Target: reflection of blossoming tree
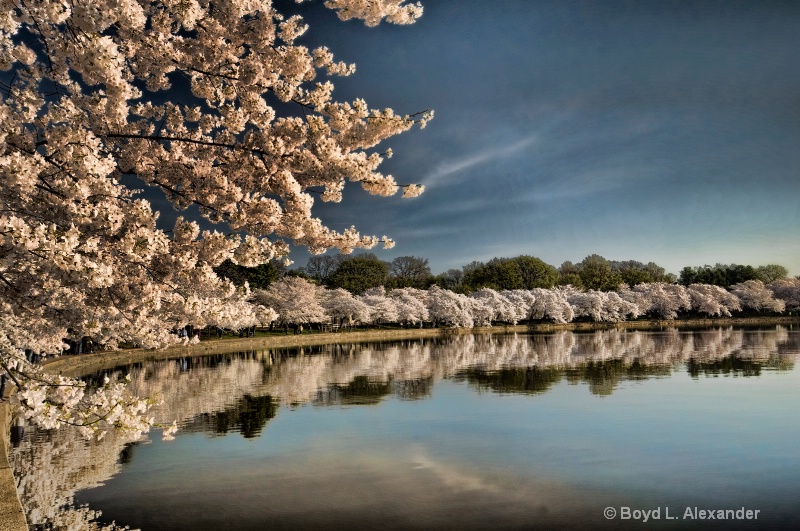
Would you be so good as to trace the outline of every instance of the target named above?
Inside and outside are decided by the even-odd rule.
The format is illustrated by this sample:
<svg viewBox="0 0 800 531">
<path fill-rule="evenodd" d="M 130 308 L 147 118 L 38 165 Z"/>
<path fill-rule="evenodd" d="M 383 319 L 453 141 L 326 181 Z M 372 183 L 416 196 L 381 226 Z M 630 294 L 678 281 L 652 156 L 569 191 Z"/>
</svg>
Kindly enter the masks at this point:
<svg viewBox="0 0 800 531">
<path fill-rule="evenodd" d="M 131 370 L 130 383 L 131 391 L 140 395 L 157 397 L 161 403 L 151 410 L 155 422 L 166 425 L 175 422 L 179 423 L 193 416 L 211 413 L 232 407 L 244 395 L 258 393 L 262 378 L 262 365 L 256 361 L 254 355 L 243 355 L 232 358 L 226 355 L 225 361 L 214 364 L 215 358 L 186 358 L 153 363 L 145 368 Z"/>
<path fill-rule="evenodd" d="M 337 102 L 332 99 L 333 84 L 317 75 L 350 75 L 354 67 L 336 61 L 325 46 L 311 50 L 297 43 L 307 28 L 299 16 L 285 18 L 267 1 L 232 0 L 222 3 L 161 0 L 152 2 L 89 0 L 75 3 L 49 0 L 0 1 L 0 70 L 4 71 L 0 88 L 0 253 L 0 361 L 26 391 L 18 396 L 32 419 L 81 422 L 96 427 L 126 425 L 139 432 L 147 425 L 118 414 L 110 424 L 99 408 L 138 410 L 142 405 L 115 388 L 103 389 L 94 400 L 83 396 L 81 387 L 38 373 L 20 354 L 27 348 L 42 353 L 59 353 L 65 337 L 89 337 L 111 349 L 126 340 L 149 348 L 178 341 L 169 329 L 189 324 L 239 327 L 268 322 L 270 314 L 245 302 L 248 292 L 217 276 L 212 269 L 227 259 L 247 267 L 287 253 L 289 241 L 308 246 L 315 254 L 333 246 L 346 253 L 357 247 L 369 248 L 381 241 L 376 236 L 363 236 L 353 227 L 339 233 L 326 227 L 311 212 L 315 193 L 324 201 L 340 202 L 346 180 L 357 182 L 371 194 L 415 196 L 423 190 L 417 185 L 401 185 L 377 170 L 385 155 L 370 151 L 381 141 L 428 121 L 432 113 L 401 117 L 389 109 L 370 109 L 365 101 Z M 423 9 L 400 0 L 337 0 L 326 2 L 342 19 L 361 18 L 370 26 L 384 19 L 397 24 L 412 23 Z M 231 232 L 201 231 L 197 223 L 179 218 L 170 235 L 156 226 L 157 212 L 131 188 L 144 185 L 160 190 L 176 208 L 198 207 L 203 216 Z M 82 417 L 72 411 L 82 407 L 95 412 Z"/>
<path fill-rule="evenodd" d="M 40 441 L 27 435 L 11 455 L 19 494 L 24 506 L 29 523 L 67 530 L 102 529 L 113 530 L 115 526 L 97 527 L 92 521 L 100 514 L 85 507 L 70 509 L 74 495 L 79 490 L 95 487 L 117 474 L 120 468 L 119 457 L 124 448 L 139 438 L 127 436 L 120 432 L 111 433 L 102 440 L 86 440 L 78 430 L 66 428 L 39 433 Z M 263 376 L 263 365 L 253 356 L 239 356 L 217 364 L 212 363 L 214 358 L 171 360 L 156 362 L 131 370 L 128 375 L 131 393 L 158 397 L 162 402 L 150 410 L 153 422 L 165 425 L 190 422 L 192 418 L 234 407 L 243 395 L 256 393 L 260 388 Z M 114 379 L 122 375 L 111 373 Z"/>
<path fill-rule="evenodd" d="M 780 366 L 786 358 L 790 363 L 800 348 L 800 338 L 789 334 L 785 328 L 780 327 L 764 332 L 745 331 L 729 328 L 681 333 L 673 329 L 657 334 L 639 331 L 609 330 L 586 333 L 563 332 L 538 335 L 460 335 L 441 341 L 420 340 L 396 343 L 375 347 L 345 344 L 319 348 L 319 354 L 284 356 L 272 353 L 263 355 L 262 362 L 269 368 L 260 387 L 252 391 L 259 395 L 269 395 L 289 404 L 304 404 L 315 399 L 320 391 L 332 385 L 346 384 L 363 376 L 374 382 L 404 382 L 441 379 L 455 375 L 469 367 L 476 367 L 486 371 L 532 367 L 560 369 L 574 369 L 586 364 L 617 360 L 627 367 L 635 363 L 642 366 L 669 366 L 694 360 L 713 362 L 734 356 Z"/>
<path fill-rule="evenodd" d="M 384 344 L 342 344 L 296 350 L 288 354 L 266 351 L 152 362 L 129 370 L 132 392 L 160 397 L 164 402 L 151 410 L 156 422 L 196 429 L 204 424 L 197 420 L 236 408 L 244 396 L 277 398 L 283 404 L 337 404 L 343 391 L 366 394 L 348 403 L 376 403 L 391 392 L 402 399 L 423 397 L 435 381 L 449 377 L 465 377 L 477 385 L 505 392 L 543 392 L 565 375 L 570 381 L 587 383 L 593 392 L 610 393 L 620 380 L 668 374 L 676 362 L 712 372 L 720 362 L 734 358 L 748 360 L 761 366 L 790 367 L 800 352 L 800 335 L 779 326 L 772 330 L 741 330 L 726 328 L 682 333 L 674 329 L 658 333 L 614 329 L 589 333 L 564 332 L 533 335 L 461 335 L 442 340 L 415 340 Z M 44 442 L 33 444 L 29 437 L 12 454 L 16 477 L 31 523 L 53 522 L 70 530 L 96 517 L 87 507 L 74 514 L 64 511 L 77 490 L 93 487 L 119 472 L 118 456 L 130 439 L 115 433 L 100 441 L 85 441 L 75 430 L 53 430 Z M 110 371 L 112 379 L 122 378 L 120 371 Z M 513 378 L 523 375 L 521 383 Z"/>
<path fill-rule="evenodd" d="M 100 515 L 87 507 L 74 508 L 73 497 L 78 490 L 98 486 L 119 472 L 119 456 L 127 440 L 113 433 L 101 441 L 87 441 L 77 430 L 61 429 L 43 433 L 40 440 L 33 440 L 29 437 L 24 438 L 11 455 L 15 478 L 17 478 L 17 490 L 24 507 L 28 523 L 50 529 L 75 531 L 91 529 L 111 531 L 118 528 L 114 525 L 100 526 L 91 522 Z"/>
</svg>

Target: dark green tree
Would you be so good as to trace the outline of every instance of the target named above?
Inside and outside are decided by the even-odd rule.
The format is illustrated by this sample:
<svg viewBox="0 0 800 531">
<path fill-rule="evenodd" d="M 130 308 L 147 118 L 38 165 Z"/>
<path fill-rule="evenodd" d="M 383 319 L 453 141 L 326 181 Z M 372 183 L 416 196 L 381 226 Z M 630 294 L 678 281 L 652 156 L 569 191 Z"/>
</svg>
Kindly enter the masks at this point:
<svg viewBox="0 0 800 531">
<path fill-rule="evenodd" d="M 367 375 L 357 375 L 348 384 L 333 384 L 329 385 L 327 390 L 320 393 L 317 403 L 327 405 L 341 404 L 354 405 L 375 405 L 380 403 L 383 399 L 391 394 L 392 390 L 392 385 L 391 381 L 386 382 L 370 380 Z"/>
<path fill-rule="evenodd" d="M 459 373 L 457 378 L 463 378 L 480 390 L 491 390 L 495 392 L 506 394 L 510 393 L 539 394 L 544 393 L 561 380 L 562 372 L 561 368 L 550 368 L 529 367 L 525 368 L 509 368 L 496 371 L 488 371 L 477 368 L 469 368 Z"/>
<path fill-rule="evenodd" d="M 463 286 L 464 272 L 463 270 L 455 269 L 450 269 L 436 276 L 433 278 L 433 283 L 444 289 L 456 292 L 461 292 Z"/>
<path fill-rule="evenodd" d="M 570 261 L 564 261 L 558 269 L 559 276 L 557 282 L 557 284 L 562 286 L 571 285 L 579 289 L 583 289 L 583 283 L 579 273 L 579 268 Z"/>
<path fill-rule="evenodd" d="M 431 285 L 433 281 L 433 277 L 427 259 L 410 256 L 401 256 L 394 259 L 389 265 L 390 287 L 404 288 L 409 287 L 424 289 Z"/>
<path fill-rule="evenodd" d="M 613 271 L 619 274 L 624 282 L 631 286 L 643 283 L 666 282 L 673 282 L 676 278 L 674 275 L 666 273 L 665 269 L 652 262 L 645 264 L 641 262 L 633 260 L 625 261 L 610 261 Z"/>
<path fill-rule="evenodd" d="M 579 271 L 578 273 L 585 288 L 605 291 L 609 291 L 617 288 L 623 281 L 622 276 L 618 273 L 614 272 L 610 262 L 602 256 L 596 254 L 592 254 L 584 259 L 578 266 Z"/>
<path fill-rule="evenodd" d="M 490 280 L 490 285 L 485 286 L 501 290 L 522 289 L 524 286 L 524 280 L 522 275 L 522 271 L 519 265 L 514 259 L 502 258 L 494 258 L 486 263 L 487 271 L 487 275 Z"/>
<path fill-rule="evenodd" d="M 463 273 L 461 283 L 461 288 L 465 294 L 478 289 L 473 283 L 473 282 L 477 281 L 482 274 L 481 272 L 485 267 L 485 263 L 478 261 L 473 261 L 462 267 L 462 271 Z"/>
<path fill-rule="evenodd" d="M 728 283 L 725 287 L 735 284 L 745 282 L 749 280 L 758 280 L 758 274 L 753 266 L 745 265 L 731 265 L 728 271 Z"/>
<path fill-rule="evenodd" d="M 774 264 L 770 264 L 765 266 L 760 266 L 756 268 L 756 274 L 759 280 L 766 284 L 773 282 L 776 280 L 783 279 L 788 277 L 788 270 L 783 266 Z"/>
<path fill-rule="evenodd" d="M 523 281 L 522 272 L 518 264 L 513 259 L 505 258 L 494 258 L 485 264 L 478 262 L 474 262 L 469 265 L 469 269 L 465 268 L 464 280 L 463 281 L 464 285 L 468 287 L 471 292 L 482 288 L 490 288 L 498 290 L 509 289 L 523 289 Z"/>
<path fill-rule="evenodd" d="M 663 267 L 659 266 L 653 262 L 649 262 L 643 267 L 650 275 L 653 280 L 651 282 L 662 282 L 673 283 L 677 281 L 677 276 L 672 273 L 667 273 Z"/>
<path fill-rule="evenodd" d="M 551 288 L 558 282 L 559 276 L 558 270 L 553 266 L 538 258 L 526 255 L 522 255 L 512 259 L 517 265 L 520 271 L 522 278 L 522 289 L 545 288 Z"/>
<path fill-rule="evenodd" d="M 699 271 L 695 267 L 686 266 L 680 271 L 679 276 L 679 283 L 687 286 L 692 284 L 699 283 Z"/>
<path fill-rule="evenodd" d="M 686 267 L 681 270 L 679 278 L 679 282 L 684 285 L 688 285 L 694 283 L 698 283 L 716 285 L 727 288 L 731 285 L 744 282 L 748 280 L 754 280 L 759 279 L 756 269 L 751 266 L 734 264 L 727 265 L 718 263 L 714 266 L 707 265 L 700 267 Z"/>
<path fill-rule="evenodd" d="M 316 279 L 311 277 L 305 272 L 304 268 L 300 268 L 298 269 L 291 269 L 286 272 L 285 276 L 290 277 L 297 277 L 305 279 L 313 283 L 320 284 Z"/>
<path fill-rule="evenodd" d="M 251 289 L 267 289 L 269 285 L 283 277 L 286 272 L 286 268 L 280 261 L 273 261 L 254 267 L 247 267 L 236 264 L 229 260 L 227 260 L 214 269 L 218 276 L 226 278 L 232 281 L 235 285 L 239 286 L 243 285 L 245 281 L 248 282 Z"/>
<path fill-rule="evenodd" d="M 328 277 L 325 283 L 326 287 L 333 289 L 338 288 L 343 288 L 354 294 L 360 294 L 371 288 L 386 285 L 388 278 L 388 263 L 379 260 L 372 252 L 348 257 L 342 260 L 334 271 Z"/>
</svg>

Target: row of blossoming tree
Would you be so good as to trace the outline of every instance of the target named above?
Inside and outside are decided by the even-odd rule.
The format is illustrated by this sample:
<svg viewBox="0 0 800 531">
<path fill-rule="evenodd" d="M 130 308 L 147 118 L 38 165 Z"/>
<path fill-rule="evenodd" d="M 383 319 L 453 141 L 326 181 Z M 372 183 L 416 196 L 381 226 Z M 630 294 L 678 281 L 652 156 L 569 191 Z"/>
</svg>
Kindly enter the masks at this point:
<svg viewBox="0 0 800 531">
<path fill-rule="evenodd" d="M 498 290 L 484 288 L 465 295 L 435 286 L 427 290 L 412 288 L 396 288 L 388 291 L 381 287 L 369 289 L 359 296 L 342 289 L 326 289 L 302 278 L 287 276 L 264 290 L 255 290 L 252 298 L 255 303 L 274 309 L 280 323 L 321 323 L 350 324 L 359 323 L 382 324 L 391 323 L 406 326 L 421 326 L 425 323 L 455 327 L 487 326 L 497 323 L 516 324 L 522 322 L 546 321 L 560 323 L 582 320 L 613 323 L 642 317 L 671 320 L 682 314 L 692 314 L 713 317 L 729 317 L 741 312 L 763 312 L 776 313 L 800 309 L 800 279 L 781 279 L 766 285 L 756 279 L 733 285 L 730 290 L 715 285 L 703 284 L 680 285 L 660 282 L 639 284 L 632 287 L 623 284 L 615 291 L 581 290 L 568 286 L 527 290 Z"/>
</svg>

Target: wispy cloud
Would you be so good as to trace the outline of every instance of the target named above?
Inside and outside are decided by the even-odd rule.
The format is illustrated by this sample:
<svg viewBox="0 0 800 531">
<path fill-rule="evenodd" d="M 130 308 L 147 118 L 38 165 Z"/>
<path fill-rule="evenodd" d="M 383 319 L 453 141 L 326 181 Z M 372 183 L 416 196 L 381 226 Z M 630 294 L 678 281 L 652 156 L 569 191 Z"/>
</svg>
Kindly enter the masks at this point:
<svg viewBox="0 0 800 531">
<path fill-rule="evenodd" d="M 517 141 L 511 144 L 493 148 L 461 158 L 444 162 L 431 174 L 425 177 L 422 182 L 429 188 L 440 184 L 446 181 L 448 177 L 462 172 L 470 168 L 484 164 L 492 160 L 511 155 L 535 143 L 538 137 L 534 135 Z"/>
<path fill-rule="evenodd" d="M 573 175 L 546 183 L 542 183 L 525 196 L 524 200 L 544 202 L 562 199 L 572 199 L 589 196 L 622 188 L 625 183 L 633 179 L 638 174 L 630 174 L 617 169 L 589 171 Z"/>
<path fill-rule="evenodd" d="M 418 446 L 415 449 L 415 455 L 413 459 L 415 469 L 422 470 L 426 470 L 430 472 L 441 481 L 443 485 L 450 489 L 458 491 L 481 491 L 499 493 L 502 489 L 497 485 L 490 483 L 483 478 L 473 473 L 462 471 L 455 467 L 438 462 L 428 455 L 422 447 Z"/>
</svg>

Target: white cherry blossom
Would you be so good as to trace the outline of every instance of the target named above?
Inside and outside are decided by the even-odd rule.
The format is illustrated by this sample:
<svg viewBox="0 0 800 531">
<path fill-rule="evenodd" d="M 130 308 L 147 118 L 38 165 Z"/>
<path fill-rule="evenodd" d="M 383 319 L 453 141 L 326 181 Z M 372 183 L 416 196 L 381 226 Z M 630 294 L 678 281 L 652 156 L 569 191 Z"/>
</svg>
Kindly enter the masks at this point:
<svg viewBox="0 0 800 531">
<path fill-rule="evenodd" d="M 687 292 L 691 299 L 692 308 L 699 312 L 712 316 L 725 316 L 730 317 L 732 311 L 737 311 L 741 310 L 741 305 L 739 300 L 736 296 L 719 286 L 703 284 L 692 284 L 687 287 Z"/>
<path fill-rule="evenodd" d="M 773 293 L 776 298 L 784 302 L 787 310 L 800 310 L 800 278 L 787 278 L 777 280 L 771 283 L 767 286 Z"/>
<path fill-rule="evenodd" d="M 100 434 L 114 417 L 117 425 L 140 431 L 142 425 L 129 416 L 105 417 L 99 408 L 123 405 L 141 414 L 140 404 L 112 386 L 94 395 L 82 394 L 80 383 L 51 380 L 25 361 L 25 348 L 47 356 L 62 352 L 65 338 L 89 337 L 103 349 L 128 343 L 148 348 L 168 346 L 181 340 L 170 330 L 188 325 L 234 328 L 266 323 L 276 316 L 266 307 L 250 304 L 248 287 L 238 288 L 215 274 L 213 268 L 227 259 L 249 267 L 288 253 L 290 241 L 318 253 L 334 246 L 345 253 L 382 242 L 390 248 L 391 238 L 363 235 L 353 227 L 340 232 L 327 228 L 312 210 L 316 200 L 339 202 L 347 181 L 378 195 L 416 195 L 423 189 L 381 173 L 378 144 L 432 118 L 431 111 L 403 115 L 390 109 L 373 109 L 364 100 L 335 101 L 331 76 L 351 75 L 355 67 L 336 60 L 330 49 L 303 46 L 304 33 L 311 31 L 299 16 L 283 17 L 269 0 L 229 0 L 220 4 L 201 0 L 88 0 L 77 2 L 54 0 L 0 1 L 0 316 L 0 362 L 20 386 L 19 399 L 27 414 L 47 425 L 79 417 Z M 396 0 L 338 0 L 325 3 L 343 19 L 360 18 L 371 26 L 383 20 L 399 24 L 411 23 L 422 14 L 421 6 Z M 135 192 L 145 186 L 160 192 L 179 210 L 195 206 L 217 229 L 203 232 L 197 223 L 179 218 L 174 227 L 158 226 L 158 212 Z"/>
<path fill-rule="evenodd" d="M 775 298 L 774 293 L 759 280 L 750 280 L 742 283 L 731 285 L 731 292 L 738 298 L 741 303 L 742 307 L 758 311 L 784 312 L 786 306 L 783 300 Z"/>
</svg>

